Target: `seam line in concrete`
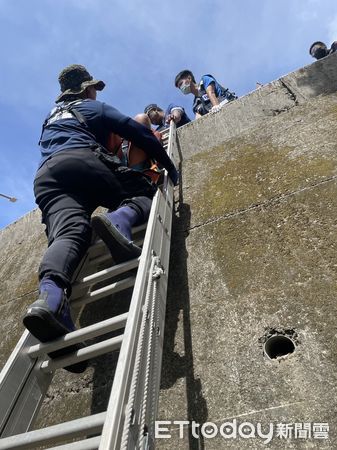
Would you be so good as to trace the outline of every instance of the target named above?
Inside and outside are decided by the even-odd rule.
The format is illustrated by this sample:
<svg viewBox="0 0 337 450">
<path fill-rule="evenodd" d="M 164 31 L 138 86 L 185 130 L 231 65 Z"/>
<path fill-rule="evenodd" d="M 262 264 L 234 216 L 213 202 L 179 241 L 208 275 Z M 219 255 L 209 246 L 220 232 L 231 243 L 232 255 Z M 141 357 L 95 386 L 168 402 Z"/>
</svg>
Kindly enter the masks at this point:
<svg viewBox="0 0 337 450">
<path fill-rule="evenodd" d="M 24 297 L 33 293 L 37 293 L 38 291 L 38 289 L 34 289 L 34 290 L 24 293 L 17 297 L 11 298 L 9 300 L 2 304 L 0 306 L 5 306 L 11 303 L 12 302 L 22 299 Z"/>
<path fill-rule="evenodd" d="M 299 193 L 311 190 L 323 184 L 328 183 L 337 179 L 337 175 L 334 175 L 319 182 L 302 188 L 295 191 L 284 194 L 279 195 L 265 201 L 265 202 L 253 204 L 244 209 L 233 212 L 227 213 L 222 216 L 208 220 L 203 223 L 195 225 L 184 230 L 188 232 L 201 227 L 223 220 L 238 216 L 250 211 L 261 208 L 265 208 L 271 206 L 298 194 Z"/>
<path fill-rule="evenodd" d="M 283 404 L 276 406 L 264 408 L 265 409 L 255 410 L 234 416 L 223 418 L 224 419 L 216 420 L 215 420 L 211 422 L 217 425 L 220 425 L 230 420 L 239 418 L 266 411 L 280 409 L 291 406 L 303 403 L 305 401 L 304 400 L 300 401 L 291 403 Z M 191 424 L 183 424 L 184 429 L 185 428 L 191 428 Z M 171 428 L 171 431 L 176 431 L 180 429 L 180 427 L 175 427 L 177 428 Z M 314 401 L 311 399 L 307 400 L 306 401 Z"/>
</svg>

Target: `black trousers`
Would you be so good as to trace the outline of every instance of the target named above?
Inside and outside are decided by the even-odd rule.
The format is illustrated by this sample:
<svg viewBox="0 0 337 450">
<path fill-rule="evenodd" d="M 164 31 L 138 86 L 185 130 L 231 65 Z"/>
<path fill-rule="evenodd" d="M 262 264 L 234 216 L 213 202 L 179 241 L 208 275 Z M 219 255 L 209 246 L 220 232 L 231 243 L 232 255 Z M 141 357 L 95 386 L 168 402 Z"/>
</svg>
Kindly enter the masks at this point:
<svg viewBox="0 0 337 450">
<path fill-rule="evenodd" d="M 48 277 L 60 283 L 62 287 L 70 290 L 70 285 L 74 272 L 88 248 L 90 244 L 92 231 L 90 223 L 91 214 L 99 205 L 114 210 L 122 204 L 127 204 L 138 212 L 140 219 L 139 223 L 146 221 L 151 205 L 151 199 L 155 192 L 155 187 L 141 174 L 123 167 L 119 169 L 112 170 L 99 160 L 89 148 L 60 151 L 47 160 L 37 172 L 34 183 L 35 200 L 42 212 L 42 221 L 46 226 L 46 232 L 48 239 L 48 248 L 45 253 L 39 268 L 39 278 Z"/>
</svg>

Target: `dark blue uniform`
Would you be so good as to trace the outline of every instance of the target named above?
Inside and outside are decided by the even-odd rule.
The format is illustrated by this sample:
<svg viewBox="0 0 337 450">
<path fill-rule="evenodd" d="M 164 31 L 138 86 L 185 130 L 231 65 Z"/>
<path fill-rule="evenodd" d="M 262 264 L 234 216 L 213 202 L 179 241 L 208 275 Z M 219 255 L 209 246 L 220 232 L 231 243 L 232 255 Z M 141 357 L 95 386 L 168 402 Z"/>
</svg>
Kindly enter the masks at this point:
<svg viewBox="0 0 337 450">
<path fill-rule="evenodd" d="M 105 146 L 107 141 L 108 135 L 113 132 L 132 142 L 137 146 L 145 150 L 148 155 L 163 165 L 169 172 L 174 169 L 173 164 L 161 145 L 150 130 L 135 121 L 129 117 L 123 115 L 116 109 L 104 103 L 93 100 L 88 99 L 75 102 L 71 102 L 72 107 L 71 111 L 78 111 L 85 121 L 81 123 L 72 112 L 66 110 L 61 106 L 54 108 L 48 116 L 44 125 L 44 129 L 41 136 L 40 143 L 42 158 L 40 163 L 40 167 L 53 154 L 62 150 L 81 148 L 99 144 Z"/>
<path fill-rule="evenodd" d="M 114 108 L 98 101 L 87 99 L 63 104 L 51 111 L 44 124 L 40 140 L 41 159 L 34 183 L 34 190 L 36 201 L 42 212 L 42 220 L 45 225 L 48 238 L 48 248 L 41 263 L 39 273 L 40 279 L 46 276 L 55 280 L 62 286 L 69 289 L 72 277 L 91 240 L 90 218 L 93 211 L 99 206 L 116 209 L 123 203 L 129 203 L 146 218 L 151 205 L 151 200 L 156 188 L 140 173 L 122 166 L 109 167 L 93 152 L 100 146 L 104 146 L 109 133 L 113 132 L 129 140 L 144 150 L 149 156 L 163 165 L 174 179 L 176 172 L 174 165 L 159 142 L 150 130 L 128 117 L 123 115 Z"/>
</svg>

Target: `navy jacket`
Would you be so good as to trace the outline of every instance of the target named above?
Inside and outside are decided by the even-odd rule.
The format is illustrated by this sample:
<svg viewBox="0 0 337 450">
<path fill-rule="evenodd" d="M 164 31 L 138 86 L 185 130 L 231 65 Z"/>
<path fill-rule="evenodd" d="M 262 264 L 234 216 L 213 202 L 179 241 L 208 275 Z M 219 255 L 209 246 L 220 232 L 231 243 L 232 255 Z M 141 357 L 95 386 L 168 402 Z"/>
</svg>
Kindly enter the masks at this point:
<svg viewBox="0 0 337 450">
<path fill-rule="evenodd" d="M 146 152 L 149 157 L 154 159 L 164 166 L 168 172 L 175 171 L 175 167 L 162 146 L 152 132 L 144 126 L 138 123 L 129 117 L 122 114 L 115 108 L 99 101 L 88 99 L 72 102 L 72 110 L 78 111 L 84 119 L 84 124 L 70 111 L 66 110 L 67 103 L 62 104 L 54 108 L 47 117 L 44 124 L 40 140 L 41 158 L 39 168 L 43 165 L 45 161 L 55 153 L 63 150 L 79 148 L 85 148 L 99 144 L 105 146 L 107 141 L 108 135 L 113 132 L 126 139 L 131 141 Z"/>
</svg>

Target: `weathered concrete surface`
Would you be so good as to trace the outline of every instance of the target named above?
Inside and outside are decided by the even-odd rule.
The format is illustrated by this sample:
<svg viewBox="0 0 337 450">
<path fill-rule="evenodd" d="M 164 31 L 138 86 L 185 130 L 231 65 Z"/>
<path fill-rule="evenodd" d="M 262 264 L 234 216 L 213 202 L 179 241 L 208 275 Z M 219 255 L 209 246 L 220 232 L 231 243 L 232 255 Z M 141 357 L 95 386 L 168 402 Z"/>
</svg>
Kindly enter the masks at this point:
<svg viewBox="0 0 337 450">
<path fill-rule="evenodd" d="M 335 369 L 336 361 L 334 316 L 336 311 L 336 215 L 337 139 L 336 54 L 266 86 L 227 106 L 219 113 L 205 117 L 179 130 L 179 140 L 184 159 L 172 250 L 170 292 L 168 302 L 160 413 L 162 420 L 193 419 L 200 423 L 211 421 L 219 423 L 236 416 L 239 423 L 245 420 L 256 423 L 330 422 L 330 441 L 292 439 L 286 442 L 276 438 L 266 446 L 259 438 L 240 441 L 207 440 L 196 442 L 185 433 L 185 440 L 171 439 L 157 442 L 158 449 L 217 448 L 336 448 L 336 384 Z M 22 331 L 21 316 L 36 294 L 38 267 L 46 242 L 38 211 L 33 212 L 0 232 L 0 310 L 2 314 L 0 367 L 4 363 Z M 90 363 L 90 368 L 80 377 L 60 371 L 56 374 L 35 426 L 43 426 L 102 411 L 106 408 L 116 355 L 108 355 Z M 261 337 L 271 328 L 294 330 L 298 346 L 296 352 L 283 362 L 269 361 L 263 355 Z M 128 308 L 121 296 L 86 307 L 78 321 L 83 326 Z"/>
<path fill-rule="evenodd" d="M 0 368 L 2 368 L 24 330 L 21 320 L 27 305 L 35 300 L 37 290 L 38 278 L 37 274 L 39 263 L 46 245 L 46 239 L 43 227 L 41 223 L 41 216 L 38 210 L 34 210 L 19 220 L 0 231 L 0 306 L 1 328 L 0 353 Z"/>
<path fill-rule="evenodd" d="M 297 439 L 282 440 L 276 437 L 266 446 L 260 437 L 243 440 L 205 439 L 198 442 L 185 434 L 185 439 L 178 439 L 177 425 L 171 440 L 157 440 L 157 447 L 165 449 L 274 448 L 337 448 L 336 419 L 337 363 L 335 318 L 337 311 L 337 238 L 337 94 L 332 94 L 310 100 L 275 117 L 266 119 L 256 127 L 215 147 L 210 147 L 187 157 L 184 161 L 179 211 L 175 224 L 175 239 L 171 264 L 171 288 L 168 303 L 160 412 L 160 420 L 194 420 L 199 423 L 214 422 L 218 424 L 236 418 L 239 424 L 246 421 L 256 424 L 283 423 L 328 422 L 330 426 L 329 440 Z M 292 331 L 298 344 L 295 353 L 281 361 L 269 361 L 263 354 L 261 338 L 271 329 Z M 192 148 L 195 142 L 191 133 L 188 145 Z"/>
</svg>

